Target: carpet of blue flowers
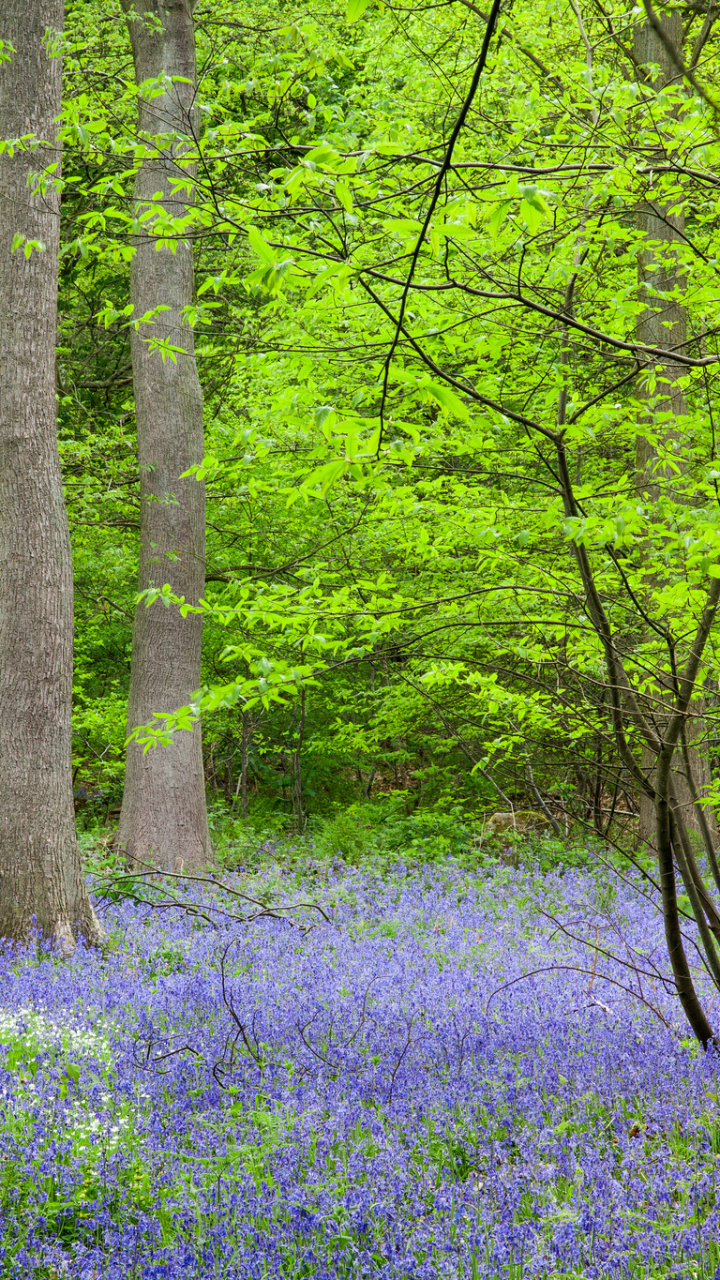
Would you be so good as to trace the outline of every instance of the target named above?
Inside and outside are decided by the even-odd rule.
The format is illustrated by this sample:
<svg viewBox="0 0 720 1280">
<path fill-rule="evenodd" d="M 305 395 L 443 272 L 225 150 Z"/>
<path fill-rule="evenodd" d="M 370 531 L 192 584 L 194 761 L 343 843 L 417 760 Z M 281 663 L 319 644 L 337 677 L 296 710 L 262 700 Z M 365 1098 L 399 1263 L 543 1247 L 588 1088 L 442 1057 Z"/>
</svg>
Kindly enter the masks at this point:
<svg viewBox="0 0 720 1280">
<path fill-rule="evenodd" d="M 591 875 L 396 869 L 388 875 L 340 869 L 298 887 L 280 874 L 254 890 L 287 901 L 313 898 L 327 909 L 241 924 L 211 910 L 213 893 L 193 885 L 188 898 L 209 907 L 204 915 L 146 907 L 127 899 L 101 905 L 109 946 L 63 960 L 36 946 L 0 956 L 0 1271 L 3 1280 L 69 1276 L 84 1280 L 271 1277 L 494 1280 L 501 1277 L 715 1277 L 720 1233 L 720 1068 L 690 1045 L 668 983 L 661 924 L 651 900 L 637 888 L 614 895 Z"/>
</svg>

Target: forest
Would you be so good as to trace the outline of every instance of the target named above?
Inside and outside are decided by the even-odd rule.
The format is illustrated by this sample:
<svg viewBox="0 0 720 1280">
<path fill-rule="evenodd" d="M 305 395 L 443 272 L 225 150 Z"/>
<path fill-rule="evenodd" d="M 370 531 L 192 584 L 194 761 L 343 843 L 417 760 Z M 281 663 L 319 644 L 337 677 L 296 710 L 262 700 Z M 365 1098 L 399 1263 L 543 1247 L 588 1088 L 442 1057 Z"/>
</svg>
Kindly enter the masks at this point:
<svg viewBox="0 0 720 1280">
<path fill-rule="evenodd" d="M 720 1280 L 720 10 L 714 0 L 491 0 L 304 0 L 0 0 L 0 1280 L 370 1280 Z"/>
</svg>

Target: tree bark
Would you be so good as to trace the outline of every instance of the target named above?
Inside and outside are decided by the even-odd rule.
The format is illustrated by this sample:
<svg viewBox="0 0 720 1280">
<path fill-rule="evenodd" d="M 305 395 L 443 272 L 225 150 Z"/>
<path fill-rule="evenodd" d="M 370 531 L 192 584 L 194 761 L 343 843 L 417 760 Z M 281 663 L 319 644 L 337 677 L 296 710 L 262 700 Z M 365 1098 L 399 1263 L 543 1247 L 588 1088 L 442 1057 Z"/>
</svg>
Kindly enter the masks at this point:
<svg viewBox="0 0 720 1280">
<path fill-rule="evenodd" d="M 679 917 L 671 829 L 672 813 L 668 794 L 670 789 L 672 748 L 662 751 L 658 757 L 655 806 L 656 820 L 656 840 L 666 942 L 678 996 L 688 1021 L 699 1043 L 705 1048 L 716 1043 L 715 1035 L 696 991 L 685 951 Z"/>
<path fill-rule="evenodd" d="M 44 145 L 0 155 L 0 936 L 11 939 L 26 937 L 33 923 L 64 948 L 71 948 L 78 932 L 94 943 L 101 932 L 88 896 L 76 838 L 72 788 L 71 729 L 73 642 L 73 586 L 70 541 L 57 446 L 55 376 L 60 199 L 55 181 L 35 195 L 27 182 L 31 173 L 61 162 L 55 121 L 61 110 L 61 61 L 49 53 L 45 32 L 63 30 L 63 0 L 3 0 L 0 12 L 0 39 L 16 51 L 0 64 L 0 136 L 6 140 L 34 134 Z M 26 255 L 23 245 L 12 251 L 15 235 L 43 244 Z"/>
<path fill-rule="evenodd" d="M 651 201 L 642 204 L 637 215 L 637 227 L 645 236 L 646 244 L 638 256 L 638 298 L 647 304 L 637 323 L 637 338 L 642 344 L 669 349 L 664 369 L 657 375 L 658 384 L 653 394 L 645 385 L 645 394 L 655 400 L 654 411 L 648 413 L 646 421 L 651 425 L 660 413 L 672 415 L 661 428 L 663 436 L 672 439 L 675 419 L 688 413 L 685 395 L 678 382 L 684 371 L 672 358 L 672 348 L 682 348 L 687 336 L 686 308 L 682 299 L 674 295 L 683 291 L 684 283 L 672 246 L 681 244 L 685 217 Z M 659 93 L 677 79 L 676 68 L 657 32 L 646 22 L 634 29 L 634 52 L 638 63 L 644 66 L 651 64 L 659 68 L 651 84 L 654 92 Z M 656 454 L 652 445 L 641 435 L 636 440 L 636 463 L 641 483 L 646 493 L 657 499 L 659 491 L 655 468 Z M 682 46 L 682 16 L 677 11 L 658 16 L 667 37 L 681 50 Z M 657 155 L 659 160 L 666 159 L 663 143 L 659 137 Z M 658 362 L 652 359 L 651 364 L 654 369 Z"/>
<path fill-rule="evenodd" d="M 139 590 L 168 585 L 193 606 L 204 594 L 205 496 L 203 483 L 179 477 L 203 458 L 203 403 L 195 356 L 193 332 L 182 311 L 194 301 L 192 243 L 178 235 L 171 247 L 158 248 L 151 215 L 136 238 L 131 273 L 131 294 L 135 321 L 159 307 L 167 307 L 151 322 L 130 330 L 140 469 L 141 517 Z M 122 0 L 129 27 L 137 86 L 164 75 L 168 78 L 163 93 L 139 96 L 139 132 L 152 143 L 154 154 L 142 163 L 135 184 L 136 218 L 142 218 L 150 207 L 181 219 L 191 198 L 179 183 L 194 178 L 194 166 L 183 162 L 184 141 L 197 131 L 195 42 L 192 12 L 195 0 Z M 145 756 L 134 742 L 127 749 L 125 790 L 116 840 L 130 863 L 148 862 L 166 869 L 199 869 L 212 857 L 207 817 L 200 724 L 191 732 L 179 731 L 170 747 L 151 749 Z M 154 712 L 171 712 L 188 703 L 200 684 L 202 618 L 157 601 L 148 608 L 142 600 L 135 613 L 127 732 L 151 720 Z M 173 356 L 150 346 L 163 340 L 177 349 Z"/>
<path fill-rule="evenodd" d="M 673 358 L 673 349 L 682 349 L 687 337 L 687 317 L 682 295 L 685 281 L 673 246 L 681 245 L 685 218 L 659 203 L 647 202 L 638 209 L 637 224 L 647 242 L 638 257 L 638 296 L 647 304 L 637 323 L 637 338 L 643 344 L 668 349 L 661 371 L 657 371 L 658 360 L 650 362 L 658 381 L 653 391 L 645 378 L 644 393 L 652 402 L 644 421 L 662 436 L 666 445 L 684 430 L 677 422 L 688 413 L 686 398 L 679 381 L 685 371 Z M 702 817 L 693 798 L 702 795 L 710 781 L 709 763 L 694 742 L 701 742 L 706 733 L 701 704 L 696 702 L 691 726 L 688 731 L 687 760 L 672 762 L 673 783 L 686 825 L 700 839 Z M 634 29 L 634 51 L 637 62 L 644 67 L 650 64 L 658 68 L 650 87 L 657 94 L 679 79 L 676 66 L 658 32 L 646 21 Z M 674 473 L 658 471 L 655 447 L 641 433 L 636 440 L 636 463 L 639 485 L 647 501 L 657 502 L 663 482 L 672 490 Z M 639 794 L 639 836 L 642 843 L 655 846 L 656 821 L 655 806 L 645 792 Z M 666 37 L 681 54 L 683 41 L 682 15 L 677 11 L 657 14 Z M 658 685 L 652 714 L 661 729 L 667 718 L 662 709 L 662 699 L 672 700 L 668 691 Z M 642 767 L 654 787 L 656 776 L 656 761 L 648 747 L 643 748 Z M 705 817 L 717 844 L 717 826 L 711 810 L 707 807 Z M 662 136 L 658 138 L 657 160 L 666 160 Z M 686 778 L 686 768 L 692 768 L 692 778 Z"/>
<path fill-rule="evenodd" d="M 677 992 L 688 1022 L 703 1048 L 719 1043 L 697 993 L 687 959 L 680 922 L 675 872 L 675 860 L 686 880 L 702 942 L 709 942 L 710 976 L 720 964 L 706 919 L 709 913 L 714 928 L 717 912 L 696 869 L 689 840 L 683 849 L 683 820 L 673 787 L 673 758 L 680 741 L 708 638 L 716 621 L 720 599 L 720 579 L 710 580 L 704 608 L 683 669 L 678 672 L 674 703 L 660 738 L 628 677 L 597 583 L 586 546 L 576 542 L 572 549 L 585 592 L 589 619 L 603 647 L 607 674 L 606 687 L 618 754 L 637 786 L 646 787 L 642 769 L 633 755 L 627 731 L 631 727 L 646 741 L 656 763 L 655 778 L 651 792 L 655 815 L 654 844 L 657 856 L 667 948 Z M 566 515 L 577 517 L 579 510 L 573 489 L 563 436 L 555 438 L 556 457 Z"/>
</svg>

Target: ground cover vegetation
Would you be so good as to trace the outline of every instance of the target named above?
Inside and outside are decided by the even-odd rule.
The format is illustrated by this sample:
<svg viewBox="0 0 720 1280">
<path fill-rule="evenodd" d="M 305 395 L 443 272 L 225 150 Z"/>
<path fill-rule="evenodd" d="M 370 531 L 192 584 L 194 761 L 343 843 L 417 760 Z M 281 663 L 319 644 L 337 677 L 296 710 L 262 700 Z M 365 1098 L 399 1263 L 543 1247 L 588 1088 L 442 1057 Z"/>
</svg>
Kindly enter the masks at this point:
<svg viewBox="0 0 720 1280">
<path fill-rule="evenodd" d="M 404 5 L 368 0 L 331 7 L 217 0 L 7 0 L 0 18 L 0 606 L 0 935 L 14 942 L 0 955 L 2 1276 L 697 1276 L 720 1275 L 716 1197 L 720 928 L 717 609 L 720 598 L 718 421 L 718 36 L 714 4 L 629 7 L 603 0 Z M 75 597 L 71 760 L 71 601 Z"/>
<path fill-rule="evenodd" d="M 686 1036 L 666 958 L 660 911 L 640 883 L 613 894 L 603 876 L 575 871 L 542 875 L 532 863 L 484 876 L 448 861 L 440 868 L 396 864 L 382 875 L 335 860 L 321 871 L 286 850 L 281 866 L 276 859 L 228 882 L 237 895 L 116 880 L 97 908 L 110 937 L 107 951 L 80 948 L 65 962 L 40 945 L 2 957 L 1 1083 L 2 1087 L 2 1267 L 7 1277 L 341 1277 L 702 1277 L 713 1278 L 719 1259 L 717 1062 Z M 716 1014 L 710 981 L 699 977 L 700 990 Z M 310 882 L 320 911 L 306 907 Z"/>
</svg>

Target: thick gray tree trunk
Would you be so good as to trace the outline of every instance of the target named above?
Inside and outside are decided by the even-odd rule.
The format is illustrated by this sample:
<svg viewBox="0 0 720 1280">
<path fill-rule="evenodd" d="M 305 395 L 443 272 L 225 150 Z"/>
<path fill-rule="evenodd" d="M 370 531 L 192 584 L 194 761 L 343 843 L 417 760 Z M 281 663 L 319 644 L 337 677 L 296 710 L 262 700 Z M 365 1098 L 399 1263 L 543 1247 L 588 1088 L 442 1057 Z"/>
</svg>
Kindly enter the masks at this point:
<svg viewBox="0 0 720 1280">
<path fill-rule="evenodd" d="M 35 135 L 47 144 L 39 149 L 0 154 L 0 937 L 18 939 L 26 936 L 34 920 L 46 935 L 71 948 L 78 931 L 90 941 L 98 940 L 99 928 L 86 889 L 76 837 L 72 787 L 71 726 L 73 640 L 73 585 L 69 532 L 61 480 L 56 431 L 55 361 L 60 199 L 52 183 L 43 194 L 32 195 L 28 175 L 60 160 L 55 121 L 61 109 L 61 65 L 43 43 L 46 30 L 62 30 L 63 0 L 1 0 L 0 39 L 16 49 L 10 60 L 0 61 L 0 138 Z M 16 234 L 45 245 L 26 257 L 23 247 L 11 252 Z"/>
<path fill-rule="evenodd" d="M 687 334 L 687 313 L 682 297 L 685 281 L 673 247 L 681 245 L 685 218 L 656 203 L 648 202 L 638 210 L 637 223 L 646 238 L 646 247 L 638 256 L 638 293 L 648 306 L 638 319 L 637 334 L 639 342 L 668 350 L 654 390 L 645 383 L 645 395 L 655 401 L 645 420 L 668 442 L 682 437 L 685 428 L 682 420 L 688 412 L 684 389 L 678 384 L 685 371 L 673 358 L 673 349 L 684 350 Z M 651 87 L 658 93 L 672 83 L 681 83 L 674 61 L 657 31 L 646 21 L 634 29 L 634 51 L 637 62 L 643 66 L 651 64 L 657 68 Z M 656 501 L 663 486 L 672 490 L 675 473 L 658 471 L 656 451 L 644 436 L 637 436 L 636 463 L 640 485 L 647 500 Z M 688 761 L 692 769 L 696 793 L 702 795 L 710 779 L 709 763 L 693 743 L 700 743 L 707 732 L 700 703 L 695 703 L 688 733 L 689 743 Z M 700 839 L 700 819 L 693 800 L 693 787 L 685 775 L 685 764 L 679 755 L 671 770 L 674 787 L 687 827 Z M 655 845 L 656 818 L 654 802 L 643 791 L 639 798 L 639 837 L 644 843 Z M 683 42 L 683 23 L 680 11 L 656 13 L 667 38 L 680 53 Z M 662 699 L 670 694 L 659 685 L 650 712 L 662 730 L 670 712 L 663 713 Z M 655 758 L 646 746 L 643 750 L 642 767 L 653 784 L 656 776 Z M 711 809 L 705 811 L 714 839 L 717 843 L 717 827 Z M 662 137 L 658 138 L 657 161 L 666 160 Z"/>
<path fill-rule="evenodd" d="M 195 357 L 193 331 L 181 313 L 194 299 L 192 243 L 177 237 L 173 247 L 157 248 L 158 240 L 151 233 L 137 236 L 131 272 L 131 296 L 136 320 L 159 307 L 169 308 L 131 334 L 141 493 L 140 591 L 167 583 L 194 606 L 203 595 L 205 548 L 205 493 L 203 484 L 180 476 L 203 458 L 203 404 Z M 166 75 L 167 83 L 160 96 L 139 95 L 139 130 L 143 137 L 156 140 L 157 154 L 144 162 L 135 181 L 136 214 L 141 218 L 151 204 L 178 218 L 186 213 L 187 192 L 177 188 L 177 180 L 194 176 L 194 168 L 182 166 L 183 139 L 197 131 L 195 42 L 192 12 L 195 0 L 121 0 L 128 17 L 137 85 Z M 166 869 L 197 869 L 207 864 L 210 854 L 200 725 L 192 732 L 177 732 L 173 745 L 151 749 L 145 756 L 135 743 L 128 747 L 125 786 L 117 840 L 130 862 L 148 862 Z M 154 712 L 171 712 L 188 703 L 200 684 L 202 619 L 156 602 L 137 606 L 134 625 L 128 721 L 128 733 L 151 720 Z M 147 340 L 164 340 L 179 350 L 174 357 L 152 349 Z"/>
</svg>

